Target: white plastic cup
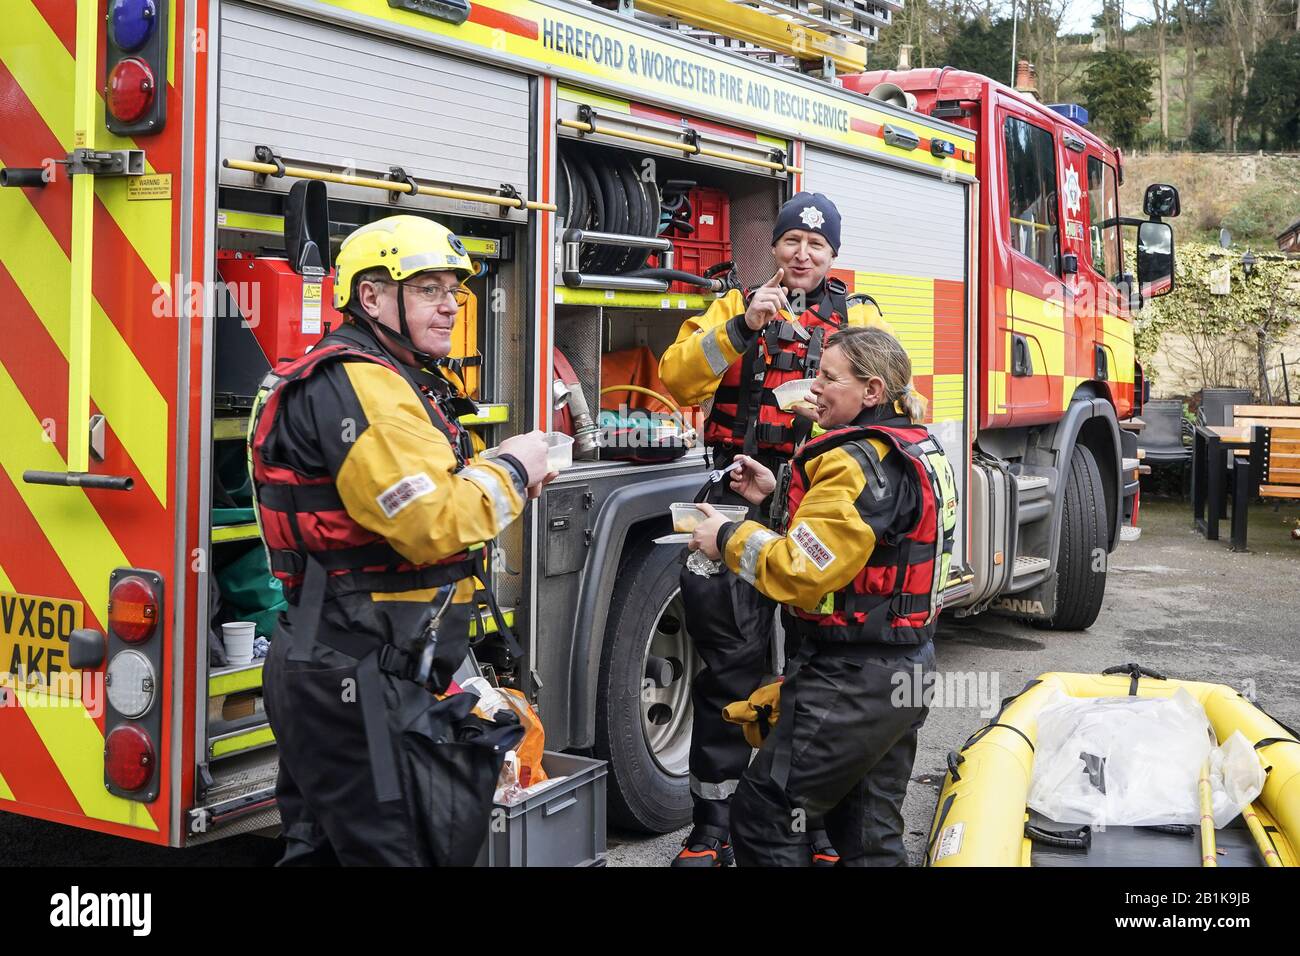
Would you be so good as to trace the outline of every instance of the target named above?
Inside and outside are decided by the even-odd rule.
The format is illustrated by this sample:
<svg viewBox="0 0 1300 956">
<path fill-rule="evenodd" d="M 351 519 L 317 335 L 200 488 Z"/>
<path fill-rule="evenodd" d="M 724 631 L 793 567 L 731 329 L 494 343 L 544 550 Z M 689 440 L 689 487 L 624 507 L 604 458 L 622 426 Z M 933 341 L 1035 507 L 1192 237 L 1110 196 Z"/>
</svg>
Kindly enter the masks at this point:
<svg viewBox="0 0 1300 956">
<path fill-rule="evenodd" d="M 253 646 L 255 635 L 255 622 L 230 622 L 222 625 L 223 635 L 223 641 L 225 646 L 228 664 L 233 666 L 251 663 L 253 656 Z"/>
<path fill-rule="evenodd" d="M 559 472 L 573 465 L 573 437 L 559 432 L 548 432 L 545 437 L 547 448 L 547 472 Z"/>
</svg>

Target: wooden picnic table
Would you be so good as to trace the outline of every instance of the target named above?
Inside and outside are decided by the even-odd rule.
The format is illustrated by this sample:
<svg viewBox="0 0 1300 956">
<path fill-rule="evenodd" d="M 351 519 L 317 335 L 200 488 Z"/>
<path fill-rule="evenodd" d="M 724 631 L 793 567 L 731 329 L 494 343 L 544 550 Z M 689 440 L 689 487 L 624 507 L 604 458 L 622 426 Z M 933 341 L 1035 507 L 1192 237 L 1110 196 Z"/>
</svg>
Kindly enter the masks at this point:
<svg viewBox="0 0 1300 956">
<path fill-rule="evenodd" d="M 1194 437 L 1191 472 L 1191 491 L 1194 529 L 1208 540 L 1219 540 L 1218 526 L 1227 509 L 1227 482 L 1228 452 L 1239 448 L 1249 454 L 1250 430 L 1232 426 L 1213 426 L 1197 425 L 1194 429 Z"/>
<path fill-rule="evenodd" d="M 1300 476 L 1300 408 L 1292 406 L 1236 406 L 1232 426 L 1199 426 L 1195 428 L 1191 479 L 1194 528 L 1210 540 L 1218 540 L 1218 523 L 1227 511 L 1227 476 L 1231 467 L 1234 487 L 1231 530 L 1233 550 L 1247 550 L 1247 514 L 1252 495 L 1279 498 L 1300 498 L 1300 484 L 1293 484 Z"/>
</svg>

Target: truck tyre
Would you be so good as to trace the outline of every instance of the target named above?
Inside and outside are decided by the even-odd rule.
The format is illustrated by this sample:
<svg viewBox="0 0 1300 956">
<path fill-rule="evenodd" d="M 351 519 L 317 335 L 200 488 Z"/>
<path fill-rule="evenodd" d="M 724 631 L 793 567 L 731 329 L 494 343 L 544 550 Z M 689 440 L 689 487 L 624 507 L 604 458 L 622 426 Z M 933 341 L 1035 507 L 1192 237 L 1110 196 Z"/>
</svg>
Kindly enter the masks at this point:
<svg viewBox="0 0 1300 956">
<path fill-rule="evenodd" d="M 1106 509 L 1100 472 L 1091 449 L 1082 444 L 1076 444 L 1071 457 L 1063 504 L 1062 529 L 1057 562 L 1057 581 L 1055 611 L 1051 618 L 1037 623 L 1044 628 L 1055 630 L 1084 630 L 1094 623 L 1101 608 L 1106 582 Z"/>
<path fill-rule="evenodd" d="M 688 776 L 688 759 L 693 712 L 689 686 L 702 666 L 685 629 L 679 585 L 680 549 L 646 544 L 634 553 L 621 571 L 612 596 L 598 680 L 595 755 L 609 762 L 608 811 L 612 824 L 649 833 L 666 833 L 689 824 L 692 813 Z"/>
</svg>

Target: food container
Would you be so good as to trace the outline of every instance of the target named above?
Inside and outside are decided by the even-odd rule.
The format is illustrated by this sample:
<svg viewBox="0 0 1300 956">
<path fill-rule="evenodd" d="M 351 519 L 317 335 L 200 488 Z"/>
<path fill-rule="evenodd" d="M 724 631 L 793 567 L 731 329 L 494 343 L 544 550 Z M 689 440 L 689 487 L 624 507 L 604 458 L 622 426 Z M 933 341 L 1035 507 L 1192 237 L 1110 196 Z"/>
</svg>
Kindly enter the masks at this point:
<svg viewBox="0 0 1300 956">
<path fill-rule="evenodd" d="M 547 459 L 547 466 L 548 472 L 557 472 L 570 467 L 573 463 L 573 448 L 574 440 L 572 436 L 558 432 L 550 432 L 544 437 L 548 448 Z"/>
<path fill-rule="evenodd" d="M 674 532 L 681 533 L 691 533 L 698 524 L 706 518 L 705 514 L 699 510 L 694 503 L 671 503 L 670 508 L 672 515 Z M 744 521 L 748 515 L 748 510 L 747 506 L 729 505 L 713 505 L 714 509 L 730 521 Z"/>
<path fill-rule="evenodd" d="M 777 400 L 779 408 L 785 411 L 790 411 L 795 404 L 803 403 L 812 404 L 810 390 L 816 379 L 800 379 L 784 383 L 773 391 Z"/>
<path fill-rule="evenodd" d="M 547 472 L 557 472 L 572 466 L 573 462 L 573 449 L 574 439 L 567 434 L 556 432 L 549 432 L 543 437 L 547 447 Z M 479 457 L 486 459 L 493 459 L 499 456 L 501 450 L 497 445 L 480 452 Z"/>
</svg>

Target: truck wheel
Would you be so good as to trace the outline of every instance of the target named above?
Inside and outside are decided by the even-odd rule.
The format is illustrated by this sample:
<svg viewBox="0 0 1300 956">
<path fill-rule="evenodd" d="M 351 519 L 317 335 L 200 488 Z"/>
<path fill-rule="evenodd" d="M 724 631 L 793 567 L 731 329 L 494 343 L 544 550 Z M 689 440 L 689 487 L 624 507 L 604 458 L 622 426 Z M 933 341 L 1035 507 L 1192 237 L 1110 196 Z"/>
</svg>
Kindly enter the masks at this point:
<svg viewBox="0 0 1300 956">
<path fill-rule="evenodd" d="M 1055 630 L 1084 630 L 1094 623 L 1101 608 L 1106 582 L 1106 511 L 1101 476 L 1093 452 L 1083 444 L 1077 444 L 1072 453 L 1063 506 L 1062 531 L 1058 555 L 1055 612 L 1052 618 L 1038 623 L 1042 627 Z"/>
<path fill-rule="evenodd" d="M 649 545 L 631 557 L 621 572 L 612 597 L 599 675 L 596 718 L 596 754 L 609 762 L 608 810 L 611 821 L 626 828 L 664 834 L 690 823 L 692 811 L 688 777 L 688 760 L 693 714 L 690 686 L 702 665 L 685 628 L 679 585 L 680 560 L 678 548 Z"/>
</svg>

